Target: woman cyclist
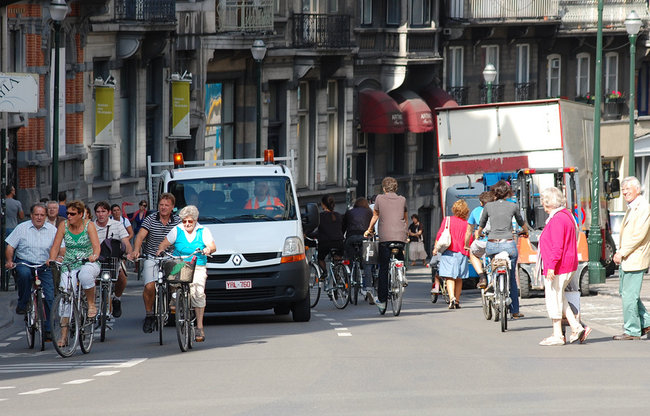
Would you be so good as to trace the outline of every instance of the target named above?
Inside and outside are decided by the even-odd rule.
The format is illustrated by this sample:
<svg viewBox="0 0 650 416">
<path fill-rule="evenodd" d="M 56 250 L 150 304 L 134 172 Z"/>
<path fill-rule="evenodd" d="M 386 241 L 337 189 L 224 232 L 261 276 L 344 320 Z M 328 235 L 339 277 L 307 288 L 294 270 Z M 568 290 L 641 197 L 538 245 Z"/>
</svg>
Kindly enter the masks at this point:
<svg viewBox="0 0 650 416">
<path fill-rule="evenodd" d="M 321 205 L 324 211 L 320 213 L 320 222 L 316 231 L 308 236 L 318 239 L 318 259 L 321 270 L 326 270 L 325 265 L 325 259 L 331 249 L 337 249 L 343 251 L 344 247 L 343 222 L 343 218 L 341 214 L 334 211 L 335 205 L 334 197 L 330 195 L 324 195 L 321 200 Z"/>
</svg>

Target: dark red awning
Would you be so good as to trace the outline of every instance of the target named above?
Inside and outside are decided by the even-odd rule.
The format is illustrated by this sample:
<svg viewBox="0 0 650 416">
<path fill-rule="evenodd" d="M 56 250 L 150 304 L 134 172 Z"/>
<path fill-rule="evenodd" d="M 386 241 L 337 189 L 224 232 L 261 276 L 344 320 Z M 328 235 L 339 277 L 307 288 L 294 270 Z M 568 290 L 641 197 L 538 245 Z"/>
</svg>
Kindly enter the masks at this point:
<svg viewBox="0 0 650 416">
<path fill-rule="evenodd" d="M 387 94 L 380 90 L 368 89 L 364 89 L 359 92 L 359 107 L 361 130 L 362 132 L 384 134 L 396 134 L 403 133 L 405 129 L 402 113 L 396 102 Z"/>
<path fill-rule="evenodd" d="M 433 118 L 431 110 L 422 98 L 410 90 L 402 89 L 393 91 L 388 94 L 396 100 L 404 117 L 407 130 L 413 133 L 422 133 L 434 130 Z"/>
<path fill-rule="evenodd" d="M 454 99 L 454 98 L 441 88 L 430 85 L 419 91 L 419 95 L 424 99 L 429 106 L 432 111 L 435 111 L 435 108 L 444 107 L 458 107 L 458 103 Z"/>
</svg>

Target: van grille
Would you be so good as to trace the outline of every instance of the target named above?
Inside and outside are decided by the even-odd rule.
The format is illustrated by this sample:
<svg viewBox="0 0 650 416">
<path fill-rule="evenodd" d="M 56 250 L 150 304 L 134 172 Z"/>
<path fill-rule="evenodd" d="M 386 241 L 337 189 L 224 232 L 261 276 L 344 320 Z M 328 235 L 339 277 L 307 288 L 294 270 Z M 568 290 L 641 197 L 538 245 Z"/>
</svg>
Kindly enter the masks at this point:
<svg viewBox="0 0 650 416">
<path fill-rule="evenodd" d="M 268 252 L 264 253 L 248 253 L 243 255 L 245 259 L 249 262 L 255 262 L 268 260 L 280 257 L 282 253 L 276 252 Z"/>
<path fill-rule="evenodd" d="M 275 287 L 263 287 L 261 288 L 241 289 L 237 290 L 215 289 L 212 290 L 206 289 L 205 292 L 207 299 L 213 301 L 240 301 L 255 300 L 271 298 L 275 296 Z"/>
<path fill-rule="evenodd" d="M 219 255 L 215 255 L 208 257 L 207 263 L 223 264 L 225 263 L 230 259 L 231 255 L 232 254 L 223 254 Z"/>
</svg>

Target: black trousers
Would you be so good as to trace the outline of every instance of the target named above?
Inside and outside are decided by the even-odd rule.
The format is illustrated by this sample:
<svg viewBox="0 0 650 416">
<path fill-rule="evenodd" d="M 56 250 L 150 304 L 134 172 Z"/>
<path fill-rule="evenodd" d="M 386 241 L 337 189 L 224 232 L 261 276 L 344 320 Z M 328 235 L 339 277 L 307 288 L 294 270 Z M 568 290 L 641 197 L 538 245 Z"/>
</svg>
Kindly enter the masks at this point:
<svg viewBox="0 0 650 416">
<path fill-rule="evenodd" d="M 378 294 L 378 301 L 384 303 L 387 301 L 388 293 L 388 277 L 391 251 L 389 247 L 390 243 L 399 243 L 402 248 L 396 256 L 399 260 L 404 260 L 404 250 L 405 242 L 394 241 L 390 242 L 379 242 L 379 271 Z"/>
</svg>

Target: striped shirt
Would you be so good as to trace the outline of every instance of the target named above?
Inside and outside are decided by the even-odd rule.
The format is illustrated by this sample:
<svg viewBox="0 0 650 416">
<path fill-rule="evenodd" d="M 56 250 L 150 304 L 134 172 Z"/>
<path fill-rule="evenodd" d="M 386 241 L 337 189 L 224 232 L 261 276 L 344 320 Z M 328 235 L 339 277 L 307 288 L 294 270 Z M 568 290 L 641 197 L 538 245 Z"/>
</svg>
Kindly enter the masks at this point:
<svg viewBox="0 0 650 416">
<path fill-rule="evenodd" d="M 15 249 L 14 255 L 21 259 L 37 264 L 43 263 L 48 260 L 50 248 L 51 248 L 57 231 L 56 227 L 46 222 L 42 227 L 37 229 L 31 220 L 18 224 L 11 234 L 5 239 L 6 243 Z"/>
<path fill-rule="evenodd" d="M 148 231 L 146 242 L 143 249 L 144 254 L 155 256 L 157 252 L 159 245 L 172 229 L 181 222 L 180 217 L 177 215 L 173 214 L 166 225 L 161 222 L 160 219 L 159 213 L 154 213 L 147 216 L 143 221 L 141 227 Z"/>
</svg>

